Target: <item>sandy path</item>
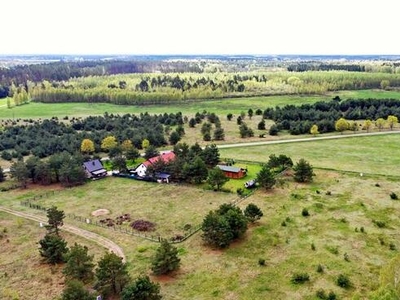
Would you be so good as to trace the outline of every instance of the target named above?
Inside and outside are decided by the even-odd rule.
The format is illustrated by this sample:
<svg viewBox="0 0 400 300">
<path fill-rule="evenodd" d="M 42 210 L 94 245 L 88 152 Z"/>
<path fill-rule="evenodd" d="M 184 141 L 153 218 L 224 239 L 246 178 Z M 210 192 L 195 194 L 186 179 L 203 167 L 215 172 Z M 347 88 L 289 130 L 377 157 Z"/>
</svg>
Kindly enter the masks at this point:
<svg viewBox="0 0 400 300">
<path fill-rule="evenodd" d="M 116 244 L 112 241 L 102 236 L 92 232 L 73 226 L 66 224 L 62 225 L 62 230 L 64 230 L 94 242 L 108 249 L 122 258 L 125 263 L 126 259 L 122 249 Z M 0 206 L 0 211 L 1 211 L 20 217 L 31 220 L 36 221 L 40 223 L 47 223 L 47 218 L 41 217 L 23 212 L 16 211 L 2 206 Z"/>
</svg>

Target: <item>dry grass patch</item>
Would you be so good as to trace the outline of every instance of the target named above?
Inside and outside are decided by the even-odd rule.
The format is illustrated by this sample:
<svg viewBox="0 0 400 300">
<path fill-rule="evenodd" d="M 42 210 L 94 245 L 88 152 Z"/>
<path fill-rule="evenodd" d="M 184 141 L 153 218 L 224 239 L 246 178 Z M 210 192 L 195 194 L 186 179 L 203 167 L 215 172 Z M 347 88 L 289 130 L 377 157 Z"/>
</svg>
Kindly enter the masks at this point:
<svg viewBox="0 0 400 300">
<path fill-rule="evenodd" d="M 60 295 L 64 286 L 64 278 L 62 274 L 62 265 L 51 266 L 42 262 L 38 249 L 39 247 L 38 242 L 45 234 L 45 229 L 40 227 L 36 222 L 19 218 L 5 213 L 0 212 L 0 229 L 2 233 L 0 240 L 0 247 L 1 251 L 0 260 L 0 299 L 4 300 L 25 299 L 32 299 L 43 300 L 54 299 Z M 86 240 L 64 232 L 61 233 L 70 246 L 76 242 L 89 248 L 89 253 L 94 255 L 96 260 L 107 250 Z"/>
<path fill-rule="evenodd" d="M 220 204 L 230 202 L 237 198 L 236 194 L 216 192 L 200 189 L 193 186 L 173 184 L 164 184 L 152 183 L 122 178 L 111 177 L 96 181 L 76 188 L 62 191 L 50 197 L 46 197 L 37 201 L 38 204 L 48 207 L 54 205 L 64 211 L 67 215 L 72 214 L 86 218 L 90 218 L 94 223 L 106 218 L 116 219 L 120 215 L 129 214 L 132 222 L 136 220 L 144 220 L 155 223 L 155 229 L 151 234 L 155 236 L 161 236 L 167 238 L 184 233 L 185 228 L 193 228 L 201 223 L 204 217 L 209 211 L 217 208 Z M 92 216 L 92 212 L 99 209 L 106 209 L 110 213 L 106 216 Z M 125 222 L 123 226 L 129 227 L 130 222 Z"/>
<path fill-rule="evenodd" d="M 298 184 L 288 180 L 284 186 L 270 191 L 259 190 L 239 204 L 242 209 L 252 202 L 260 207 L 265 215 L 250 227 L 243 239 L 222 250 L 211 249 L 203 243 L 200 232 L 181 244 L 177 244 L 182 263 L 180 270 L 168 278 L 152 276 L 153 280 L 160 282 L 164 299 L 304 299 L 315 299 L 315 292 L 322 287 L 327 292 L 334 291 L 340 299 L 351 299 L 356 293 L 363 299 L 367 299 L 370 291 L 377 287 L 380 268 L 399 252 L 389 248 L 391 242 L 396 244 L 397 230 L 400 224 L 396 217 L 400 202 L 390 199 L 388 191 L 398 192 L 398 184 L 382 177 L 350 176 L 334 172 L 316 170 L 315 182 L 308 184 Z M 67 211 L 74 209 L 90 216 L 92 211 L 102 208 L 109 209 L 111 215 L 116 215 L 130 208 L 132 216 L 152 216 L 173 225 L 172 219 L 178 224 L 195 223 L 189 217 L 200 222 L 208 211 L 237 195 L 198 190 L 192 187 L 147 183 L 118 178 L 111 178 L 106 181 L 94 182 L 82 187 L 63 191 L 53 197 L 42 200 L 48 204 L 56 203 Z M 80 223 L 83 228 L 92 230 L 110 237 L 124 248 L 132 277 L 142 273 L 150 274 L 150 260 L 158 244 L 102 228 Z M 310 281 L 302 285 L 293 285 L 290 280 L 294 272 L 306 272 L 310 277 Z M 336 286 L 335 279 L 341 273 L 346 274 L 353 284 L 353 288 L 345 290 Z M 372 223 L 372 218 L 390 221 L 390 228 L 379 228 Z M 309 208 L 310 217 L 303 217 L 301 213 L 304 207 Z M 317 272 L 317 265 L 323 265 L 324 273 Z M 187 214 L 176 213 L 176 209 L 187 210 Z M 259 259 L 265 259 L 265 266 L 260 266 Z M 380 183 L 380 187 L 375 186 L 376 181 Z M 360 231 L 361 226 L 365 228 L 365 232 Z"/>
</svg>

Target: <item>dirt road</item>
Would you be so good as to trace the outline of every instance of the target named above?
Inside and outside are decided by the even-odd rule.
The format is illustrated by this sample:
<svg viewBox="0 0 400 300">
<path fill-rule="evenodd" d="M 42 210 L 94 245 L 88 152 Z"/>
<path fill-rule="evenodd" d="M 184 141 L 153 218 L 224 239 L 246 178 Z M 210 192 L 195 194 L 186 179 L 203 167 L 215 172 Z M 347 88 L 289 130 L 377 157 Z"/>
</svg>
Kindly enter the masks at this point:
<svg viewBox="0 0 400 300">
<path fill-rule="evenodd" d="M 125 263 L 126 259 L 122 249 L 116 244 L 112 241 L 102 236 L 92 232 L 73 226 L 66 224 L 64 224 L 61 229 L 82 237 L 86 239 L 94 242 L 108 249 L 122 258 Z M 23 212 L 16 211 L 2 206 L 0 206 L 0 211 L 1 211 L 20 217 L 38 222 L 43 224 L 47 223 L 47 219 L 45 217 L 41 217 L 27 213 Z"/>
<path fill-rule="evenodd" d="M 279 140 L 267 141 L 254 142 L 230 144 L 225 144 L 217 145 L 217 147 L 221 149 L 225 148 L 242 147 L 247 147 L 264 145 L 275 144 L 291 143 L 300 142 L 309 142 L 321 140 L 337 139 L 357 137 L 380 135 L 396 134 L 400 134 L 400 130 L 395 130 L 391 131 L 374 132 L 368 133 L 347 133 L 342 135 L 322 136 L 299 138 Z"/>
</svg>

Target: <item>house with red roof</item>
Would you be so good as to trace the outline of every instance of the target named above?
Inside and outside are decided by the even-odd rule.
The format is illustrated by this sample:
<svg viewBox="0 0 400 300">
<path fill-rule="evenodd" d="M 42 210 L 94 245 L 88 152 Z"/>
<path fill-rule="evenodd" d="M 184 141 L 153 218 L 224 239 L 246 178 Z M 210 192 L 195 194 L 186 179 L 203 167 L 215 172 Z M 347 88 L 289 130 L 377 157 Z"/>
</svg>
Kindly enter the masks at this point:
<svg viewBox="0 0 400 300">
<path fill-rule="evenodd" d="M 160 160 L 164 162 L 164 163 L 168 163 L 174 160 L 175 158 L 175 153 L 172 151 L 168 151 L 160 153 L 160 155 L 153 157 L 147 160 L 141 164 L 135 169 L 135 173 L 139 176 L 141 177 L 145 177 L 148 167 L 155 164 L 156 163 Z"/>
</svg>

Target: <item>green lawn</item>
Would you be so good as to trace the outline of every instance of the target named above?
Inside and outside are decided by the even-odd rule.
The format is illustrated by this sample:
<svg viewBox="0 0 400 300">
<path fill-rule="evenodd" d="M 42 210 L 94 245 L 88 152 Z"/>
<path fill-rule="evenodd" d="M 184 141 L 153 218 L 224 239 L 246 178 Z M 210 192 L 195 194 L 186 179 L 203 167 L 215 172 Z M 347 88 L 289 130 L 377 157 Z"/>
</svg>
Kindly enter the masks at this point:
<svg viewBox="0 0 400 300">
<path fill-rule="evenodd" d="M 390 134 L 390 135 L 354 137 L 344 139 L 311 141 L 302 142 L 255 146 L 232 148 L 226 148 L 220 149 L 220 156 L 226 158 L 234 158 L 239 160 L 254 161 L 263 163 L 268 161 L 269 155 L 274 154 L 278 155 L 283 154 L 291 157 L 294 163 L 303 158 L 310 162 L 314 167 L 348 171 L 397 176 L 400 176 L 400 147 L 398 147 L 400 140 L 400 134 Z"/>
</svg>

